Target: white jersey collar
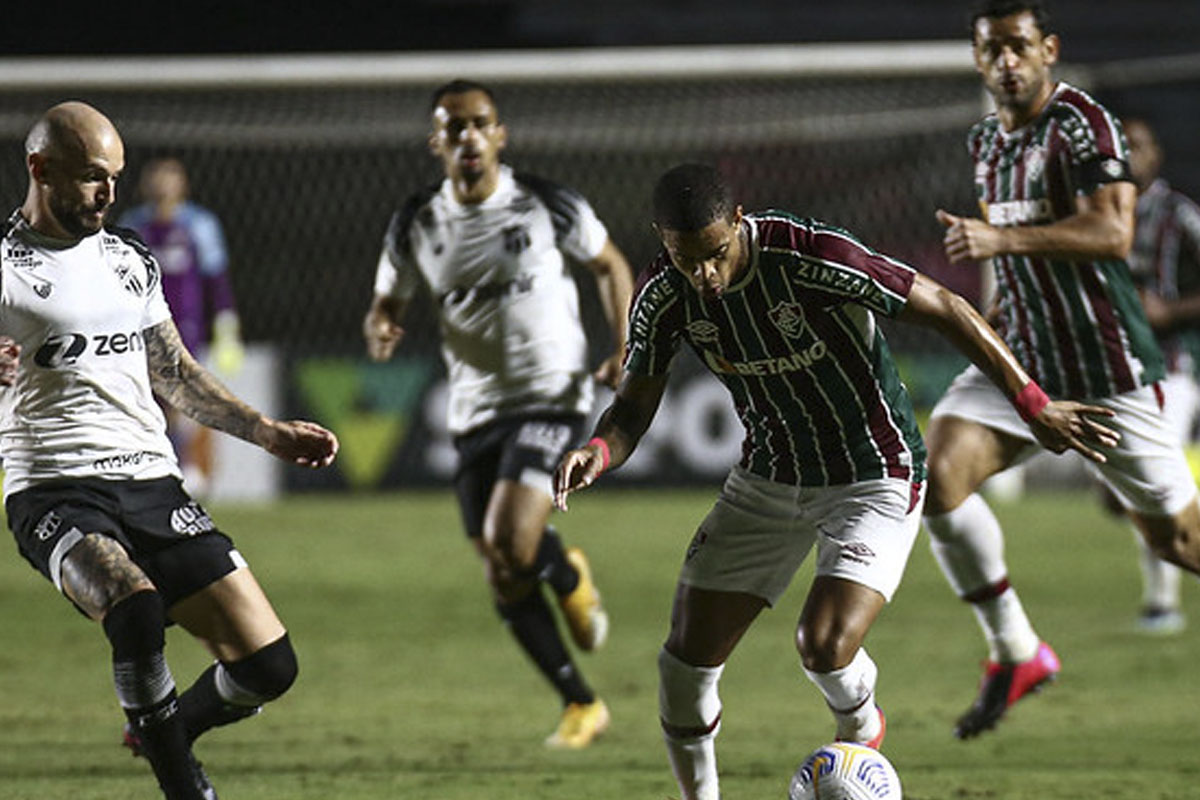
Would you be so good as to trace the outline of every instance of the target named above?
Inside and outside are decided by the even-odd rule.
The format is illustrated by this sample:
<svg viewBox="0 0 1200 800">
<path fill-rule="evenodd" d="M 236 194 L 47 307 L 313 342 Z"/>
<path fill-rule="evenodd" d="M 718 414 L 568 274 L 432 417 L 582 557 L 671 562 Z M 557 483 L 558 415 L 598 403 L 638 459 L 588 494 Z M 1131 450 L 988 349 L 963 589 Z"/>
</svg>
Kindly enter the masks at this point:
<svg viewBox="0 0 1200 800">
<path fill-rule="evenodd" d="M 450 178 L 443 180 L 440 193 L 448 208 L 455 210 L 484 209 L 507 205 L 516 188 L 512 167 L 501 163 L 496 187 L 492 194 L 480 203 L 468 204 L 461 203 L 456 199 Z"/>
</svg>

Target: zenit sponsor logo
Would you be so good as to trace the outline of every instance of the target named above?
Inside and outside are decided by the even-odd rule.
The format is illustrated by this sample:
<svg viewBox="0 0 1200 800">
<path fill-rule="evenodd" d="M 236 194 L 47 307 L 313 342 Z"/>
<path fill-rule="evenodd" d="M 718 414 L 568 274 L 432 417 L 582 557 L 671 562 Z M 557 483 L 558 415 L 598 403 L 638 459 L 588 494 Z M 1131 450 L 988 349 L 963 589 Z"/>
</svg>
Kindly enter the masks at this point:
<svg viewBox="0 0 1200 800">
<path fill-rule="evenodd" d="M 735 362 L 710 351 L 704 351 L 705 360 L 710 369 L 719 374 L 733 374 L 747 376 L 766 376 L 783 374 L 808 369 L 816 362 L 826 357 L 828 349 L 824 341 L 819 340 L 805 349 L 786 356 L 773 357 L 742 362 Z"/>
<path fill-rule="evenodd" d="M 134 331 L 129 333 L 108 333 L 96 334 L 90 337 L 79 333 L 68 333 L 51 336 L 35 353 L 34 361 L 38 366 L 51 369 L 72 365 L 87 352 L 103 357 L 144 351 L 144 343 L 140 332 Z"/>
</svg>

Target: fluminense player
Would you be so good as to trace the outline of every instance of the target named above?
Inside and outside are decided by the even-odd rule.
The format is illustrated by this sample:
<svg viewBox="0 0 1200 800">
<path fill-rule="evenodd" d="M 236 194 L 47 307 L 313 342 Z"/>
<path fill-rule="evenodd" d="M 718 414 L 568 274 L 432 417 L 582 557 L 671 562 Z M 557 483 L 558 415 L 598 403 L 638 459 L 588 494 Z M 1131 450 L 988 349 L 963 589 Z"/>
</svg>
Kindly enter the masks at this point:
<svg viewBox="0 0 1200 800">
<path fill-rule="evenodd" d="M 613 385 L 619 376 L 632 278 L 628 264 L 585 199 L 573 190 L 514 170 L 499 161 L 508 136 L 489 88 L 461 79 L 437 88 L 433 98 L 430 149 L 443 165 L 444 181 L 411 196 L 391 220 L 377 274 L 374 299 L 363 324 L 369 355 L 376 360 L 389 359 L 403 333 L 400 323 L 420 287 L 437 310 L 450 386 L 448 422 L 460 460 L 454 483 L 466 532 L 484 560 L 497 610 L 513 636 L 561 696 L 564 708 L 558 728 L 545 742 L 551 748 L 583 748 L 609 726 L 609 710 L 583 679 L 566 648 L 541 587 L 546 583 L 556 596 L 577 647 L 590 652 L 605 640 L 608 622 L 582 549 L 566 547 L 548 523 L 551 506 L 551 474 L 560 455 L 579 438 L 593 402 L 593 380 Z M 605 315 L 616 337 L 614 351 L 594 374 L 587 369 L 587 343 L 580 319 L 579 296 L 563 255 L 585 265 L 596 278 Z"/>
<path fill-rule="evenodd" d="M 907 396 L 874 315 L 879 314 L 934 328 L 966 354 L 1025 418 L 1037 439 L 1056 452 L 1070 447 L 1097 458 L 1093 445 L 1114 441 L 1111 432 L 1086 416 L 1107 411 L 1074 402 L 1050 402 L 970 304 L 899 261 L 877 253 L 840 228 L 778 211 L 744 214 L 712 167 L 686 163 L 662 175 L 654 190 L 652 213 L 664 250 L 637 281 L 624 379 L 588 444 L 565 455 L 555 474 L 555 501 L 565 510 L 568 495 L 626 461 L 656 413 L 676 350 L 685 342 L 729 390 L 746 431 L 741 458 L 688 547 L 678 582 L 668 637 L 659 655 L 661 724 L 672 768 L 684 800 L 716 800 L 719 796 L 715 745 L 722 709 L 717 686 L 727 658 L 762 609 L 777 602 L 806 555 L 816 546 L 816 574 L 799 620 L 795 639 L 805 674 L 822 692 L 836 720 L 836 737 L 878 748 L 884 737 L 885 718 L 875 703 L 876 666 L 861 645 L 870 627 L 897 587 L 919 526 L 926 452 Z"/>
<path fill-rule="evenodd" d="M 1165 357 L 1167 375 L 1161 385 L 1164 397 L 1163 413 L 1173 433 L 1184 445 L 1190 440 L 1200 411 L 1200 385 L 1196 384 L 1200 365 L 1200 205 L 1172 187 L 1160 174 L 1164 156 L 1158 138 L 1147 120 L 1129 117 L 1122 121 L 1129 147 L 1129 171 L 1138 188 L 1134 238 L 1128 261 L 1150 323 Z M 1142 605 L 1137 618 L 1137 630 L 1153 634 L 1172 634 L 1183 630 L 1187 621 L 1181 609 L 1180 568 L 1154 555 L 1139 532 L 1135 531 L 1143 582 Z"/>
<path fill-rule="evenodd" d="M 1110 425 L 1121 434 L 1119 446 L 1101 448 L 1106 460 L 1091 466 L 1127 509 L 1155 554 L 1194 571 L 1200 569 L 1200 516 L 1195 487 L 1179 443 L 1161 416 L 1163 361 L 1125 261 L 1133 237 L 1136 188 L 1130 179 L 1124 138 L 1117 119 L 1085 92 L 1050 77 L 1061 46 L 1040 3 L 992 0 L 974 14 L 972 29 L 976 66 L 998 109 L 973 127 L 968 138 L 982 218 L 957 216 L 938 209 L 937 218 L 945 225 L 944 248 L 951 261 L 992 259 L 998 290 L 993 314 L 999 331 L 1028 374 L 1052 397 L 1082 400 L 1115 412 Z M 993 727 L 1008 707 L 1059 672 L 1059 657 L 1035 632 L 1010 582 L 999 523 L 977 491 L 983 480 L 1034 453 L 1038 444 L 1004 397 L 978 370 L 970 368 L 956 379 L 934 410 L 927 435 L 930 476 L 926 518 L 934 553 L 955 592 L 972 607 L 987 639 L 989 657 L 975 702 L 956 722 L 955 735 L 967 739 Z"/>
<path fill-rule="evenodd" d="M 330 464 L 338 448 L 335 436 L 311 422 L 272 420 L 242 403 L 200 366 L 183 345 L 163 297 L 159 265 L 133 233 L 104 226 L 125 161 L 121 135 L 103 114 L 82 102 L 54 105 L 32 126 L 25 143 L 29 185 L 25 203 L 4 223 L 0 244 L 0 439 L 7 518 L 22 555 L 88 617 L 100 623 L 111 645 L 114 689 L 128 719 L 126 743 L 148 758 L 164 795 L 171 800 L 212 800 L 217 793 L 192 755 L 192 741 L 210 728 L 246 718 L 290 688 L 298 671 L 289 635 L 241 555 L 203 509 L 181 488 L 180 473 L 155 395 L 200 422 L 260 446 L 282 459 L 313 467 Z M 163 655 L 165 625 L 171 621 L 192 633 L 217 660 L 180 696 Z"/>
</svg>

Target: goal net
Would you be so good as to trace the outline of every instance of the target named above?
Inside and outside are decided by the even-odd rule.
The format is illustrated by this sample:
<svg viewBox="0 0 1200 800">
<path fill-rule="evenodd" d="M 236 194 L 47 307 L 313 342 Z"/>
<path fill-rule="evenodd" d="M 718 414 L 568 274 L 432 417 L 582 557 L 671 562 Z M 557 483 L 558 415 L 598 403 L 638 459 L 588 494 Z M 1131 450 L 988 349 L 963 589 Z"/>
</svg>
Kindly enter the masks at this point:
<svg viewBox="0 0 1200 800">
<path fill-rule="evenodd" d="M 124 135 L 128 159 L 116 214 L 136 201 L 137 172 L 152 157 L 175 155 L 188 167 L 194 200 L 218 213 L 229 241 L 233 287 L 247 340 L 275 347 L 287 367 L 286 395 L 298 414 L 328 412 L 335 401 L 306 402 L 304 380 L 324 385 L 358 364 L 356 397 L 337 400 L 342 416 L 404 405 L 402 431 L 386 439 L 401 456 L 377 453 L 365 479 L 341 476 L 351 486 L 443 479 L 451 459 L 429 398 L 438 391 L 437 333 L 429 308 L 413 308 L 397 371 L 376 372 L 362 362 L 360 319 L 369 301 L 382 236 L 391 212 L 410 192 L 440 179 L 440 169 L 427 150 L 430 92 L 440 83 L 461 76 L 492 85 L 510 137 L 505 159 L 515 167 L 572 186 L 587 196 L 636 271 L 652 258 L 658 245 L 649 226 L 649 193 L 656 176 L 678 162 L 697 159 L 718 165 L 746 209 L 780 208 L 845 226 L 873 246 L 913 264 L 970 297 L 979 291 L 978 271 L 945 264 L 935 208 L 969 212 L 975 208 L 964 133 L 986 106 L 966 42 L 838 46 L 693 47 L 658 50 L 543 51 L 527 53 L 63 60 L 20 58 L 0 63 L 0 201 L 15 209 L 25 194 L 22 139 L 39 112 L 66 98 L 84 99 L 110 115 Z M 957 365 L 938 339 L 891 325 L 888 335 L 920 404 L 930 403 Z M 607 329 L 588 281 L 581 281 L 595 358 L 610 349 Z M 655 474 L 682 479 L 711 475 L 679 463 L 670 443 L 663 445 L 672 466 Z M 719 415 L 697 422 L 734 455 Z M 686 362 L 679 369 L 686 376 L 699 370 Z M 378 447 L 379 435 L 359 434 Z"/>
</svg>

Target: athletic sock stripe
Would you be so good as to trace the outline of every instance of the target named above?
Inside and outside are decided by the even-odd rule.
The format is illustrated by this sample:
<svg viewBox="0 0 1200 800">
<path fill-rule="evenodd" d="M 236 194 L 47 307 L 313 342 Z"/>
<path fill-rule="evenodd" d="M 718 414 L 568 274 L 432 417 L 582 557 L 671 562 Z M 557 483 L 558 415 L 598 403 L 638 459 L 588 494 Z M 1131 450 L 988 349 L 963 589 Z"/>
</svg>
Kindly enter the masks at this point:
<svg viewBox="0 0 1200 800">
<path fill-rule="evenodd" d="M 999 581 L 962 596 L 962 600 L 968 603 L 977 604 L 998 597 L 1010 588 L 1010 583 L 1007 576 Z"/>
<path fill-rule="evenodd" d="M 161 702 L 176 688 L 164 656 L 161 652 L 153 655 L 146 662 L 122 661 L 113 663 L 114 684 L 117 696 L 123 708 L 128 709 L 148 708 Z"/>
<path fill-rule="evenodd" d="M 665 734 L 669 737 L 675 739 L 691 739 L 703 737 L 713 733 L 719 724 L 721 719 L 721 713 L 718 713 L 711 725 L 705 726 L 687 727 L 674 725 L 660 718 L 660 723 Z"/>
</svg>

